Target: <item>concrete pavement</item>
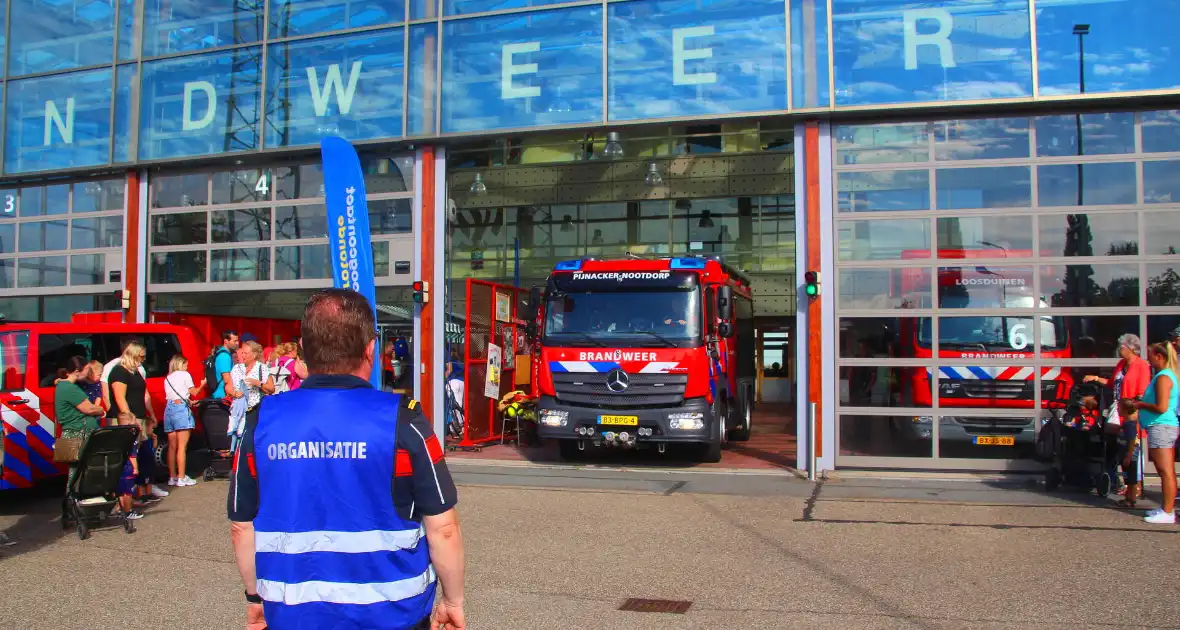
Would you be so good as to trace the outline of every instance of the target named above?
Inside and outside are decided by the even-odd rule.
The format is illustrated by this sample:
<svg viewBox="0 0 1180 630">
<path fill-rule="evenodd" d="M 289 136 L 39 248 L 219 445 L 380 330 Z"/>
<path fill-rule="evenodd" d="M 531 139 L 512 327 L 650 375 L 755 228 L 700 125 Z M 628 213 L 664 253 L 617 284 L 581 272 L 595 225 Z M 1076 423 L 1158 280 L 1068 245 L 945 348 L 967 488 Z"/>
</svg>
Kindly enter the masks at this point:
<svg viewBox="0 0 1180 630">
<path fill-rule="evenodd" d="M 790 476 L 642 471 L 475 467 L 455 466 L 468 551 L 468 611 L 471 629 L 810 628 L 1175 628 L 1180 622 L 1176 567 L 1180 565 L 1180 527 L 1145 527 L 1140 517 L 1078 495 L 1044 495 L 1029 480 L 831 480 L 818 487 Z M 241 598 L 224 519 L 224 481 L 179 490 L 148 513 L 133 536 L 116 529 L 99 530 L 85 543 L 57 526 L 54 498 L 5 498 L 0 525 L 18 544 L 0 548 L 0 617 L 3 627 L 122 628 L 126 625 L 200 629 L 241 627 Z M 685 615 L 617 611 L 626 597 L 693 601 Z"/>
</svg>

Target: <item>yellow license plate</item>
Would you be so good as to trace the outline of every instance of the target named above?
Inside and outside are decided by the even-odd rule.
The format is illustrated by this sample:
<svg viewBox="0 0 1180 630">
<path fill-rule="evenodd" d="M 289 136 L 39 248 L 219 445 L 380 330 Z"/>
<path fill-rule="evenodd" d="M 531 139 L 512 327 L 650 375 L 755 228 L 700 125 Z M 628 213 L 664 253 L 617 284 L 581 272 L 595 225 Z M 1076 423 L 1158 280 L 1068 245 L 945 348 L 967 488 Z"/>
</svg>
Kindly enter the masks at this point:
<svg viewBox="0 0 1180 630">
<path fill-rule="evenodd" d="M 1013 446 L 1015 443 L 1015 438 L 1010 436 L 979 436 L 974 438 L 975 445 Z"/>
<path fill-rule="evenodd" d="M 608 415 L 601 415 L 599 418 L 599 424 L 603 425 L 622 426 L 638 426 L 638 416 Z"/>
</svg>

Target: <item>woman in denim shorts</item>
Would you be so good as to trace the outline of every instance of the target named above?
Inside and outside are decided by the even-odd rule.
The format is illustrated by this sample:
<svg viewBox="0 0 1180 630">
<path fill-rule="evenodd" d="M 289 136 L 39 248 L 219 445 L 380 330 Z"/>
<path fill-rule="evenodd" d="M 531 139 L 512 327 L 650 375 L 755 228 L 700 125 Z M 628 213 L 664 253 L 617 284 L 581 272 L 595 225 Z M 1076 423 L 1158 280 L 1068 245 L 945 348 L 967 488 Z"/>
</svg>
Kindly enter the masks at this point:
<svg viewBox="0 0 1180 630">
<path fill-rule="evenodd" d="M 1148 360 L 1157 371 L 1142 399 L 1135 403 L 1139 411 L 1140 426 L 1147 432 L 1148 453 L 1161 479 L 1162 493 L 1161 509 L 1150 511 L 1145 518 L 1145 522 L 1159 524 L 1175 524 L 1175 502 L 1177 491 L 1177 481 L 1175 471 L 1175 446 L 1180 433 L 1180 419 L 1177 415 L 1177 409 L 1180 404 L 1180 368 L 1175 350 L 1171 343 L 1154 343 L 1148 350 Z"/>
<path fill-rule="evenodd" d="M 188 441 L 195 422 L 191 409 L 191 401 L 206 384 L 203 380 L 199 386 L 195 385 L 191 375 L 188 371 L 188 361 L 184 356 L 177 354 L 172 357 L 169 364 L 169 373 L 165 380 L 165 391 L 166 401 L 164 419 L 164 429 L 168 437 L 167 461 L 169 470 L 169 486 L 186 486 L 197 485 L 186 473 L 186 457 Z"/>
</svg>

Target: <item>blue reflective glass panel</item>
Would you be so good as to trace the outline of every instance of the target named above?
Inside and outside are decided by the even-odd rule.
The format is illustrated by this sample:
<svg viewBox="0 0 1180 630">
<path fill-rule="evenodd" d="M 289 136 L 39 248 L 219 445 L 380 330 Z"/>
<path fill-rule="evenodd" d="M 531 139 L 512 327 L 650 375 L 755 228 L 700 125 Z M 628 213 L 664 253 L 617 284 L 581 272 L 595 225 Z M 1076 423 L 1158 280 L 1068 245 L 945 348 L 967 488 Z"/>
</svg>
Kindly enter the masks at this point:
<svg viewBox="0 0 1180 630">
<path fill-rule="evenodd" d="M 9 76 L 68 69 L 111 62 L 114 53 L 116 9 L 131 13 L 134 7 L 134 0 L 103 1 L 83 0 L 12 0 L 11 19 L 19 28 L 13 29 L 9 55 Z"/>
<path fill-rule="evenodd" d="M 787 109 L 785 16 L 781 0 L 711 0 L 687 3 L 682 0 L 644 0 L 609 4 L 609 119 L 624 120 Z"/>
<path fill-rule="evenodd" d="M 941 169 L 935 172 L 938 210 L 959 209 L 1012 208 L 1031 206 L 1031 181 L 1029 167 L 1024 166 L 1002 167 Z"/>
<path fill-rule="evenodd" d="M 437 63 L 438 28 L 435 23 L 414 25 L 410 27 L 409 74 L 407 102 L 408 135 L 422 135 L 434 133 L 435 127 L 438 90 Z"/>
<path fill-rule="evenodd" d="M 178 52 L 195 51 L 230 45 L 254 42 L 260 40 L 265 0 L 145 0 L 144 13 L 143 55 L 149 57 Z"/>
<path fill-rule="evenodd" d="M 1094 163 L 1096 164 L 1044 165 L 1038 167 L 1038 202 L 1040 206 L 1075 206 L 1090 205 L 1135 204 L 1137 194 L 1135 165 L 1131 163 Z"/>
<path fill-rule="evenodd" d="M 7 0 L 0 0 L 0 69 L 7 69 L 6 60 L 4 57 L 4 51 L 6 48 L 7 23 L 6 25 L 7 7 Z"/>
<path fill-rule="evenodd" d="M 139 159 L 145 160 L 211 154 L 254 149 L 258 147 L 260 86 L 259 62 L 262 49 L 254 47 L 210 54 L 154 61 L 143 64 L 140 111 Z"/>
<path fill-rule="evenodd" d="M 1133 153 L 1134 149 L 1134 114 L 1126 112 L 1038 117 L 1035 122 L 1038 156 L 1049 157 Z"/>
<path fill-rule="evenodd" d="M 509 16 L 450 21 L 445 23 L 443 41 L 442 132 L 453 132 L 593 122 L 602 120 L 602 10 L 599 5 L 558 10 L 515 14 Z"/>
<path fill-rule="evenodd" d="M 1030 33 L 1027 0 L 950 0 L 919 2 L 895 0 L 832 0 L 836 105 L 855 105 L 1026 97 L 1032 94 Z"/>
<path fill-rule="evenodd" d="M 312 34 L 336 30 L 380 25 L 405 21 L 405 6 L 402 0 L 272 0 L 269 12 L 269 24 L 268 35 L 270 39 Z"/>
<path fill-rule="evenodd" d="M 790 5 L 790 40 L 792 56 L 792 99 L 794 108 L 830 107 L 830 75 L 829 70 L 827 4 L 825 0 L 791 0 Z"/>
<path fill-rule="evenodd" d="M 838 174 L 838 207 L 840 212 L 869 212 L 925 210 L 930 208 L 929 170 L 850 172 Z"/>
<path fill-rule="evenodd" d="M 1148 161 L 1143 163 L 1144 203 L 1167 203 L 1172 204 L 1180 202 L 1180 160 L 1170 161 Z"/>
<path fill-rule="evenodd" d="M 133 161 L 131 137 L 132 111 L 133 106 L 132 95 L 133 88 L 138 85 L 139 73 L 138 66 L 131 64 L 119 66 L 116 71 L 116 87 L 114 103 L 115 111 L 115 125 L 113 138 L 114 144 L 114 159 L 116 163 Z"/>
<path fill-rule="evenodd" d="M 410 19 L 434 18 L 438 16 L 438 10 L 439 0 L 409 0 L 410 6 Z"/>
<path fill-rule="evenodd" d="M 121 8 L 118 17 L 117 57 L 117 61 L 128 61 L 137 59 L 141 49 L 141 40 L 140 23 L 136 16 L 137 12 L 134 7 L 134 0 L 130 0 L 130 8 Z"/>
<path fill-rule="evenodd" d="M 110 69 L 95 70 L 14 81 L 9 81 L 6 102 L 5 172 L 13 173 L 96 165 L 108 163 L 111 137 L 112 73 Z"/>
<path fill-rule="evenodd" d="M 444 15 L 459 15 L 531 7 L 543 7 L 547 5 L 559 4 L 568 0 L 442 0 Z"/>
<path fill-rule="evenodd" d="M 404 28 L 400 28 L 357 36 L 307 40 L 269 45 L 266 146 L 271 147 L 316 144 L 326 135 L 337 135 L 352 140 L 401 137 L 402 133 L 402 66 Z"/>
<path fill-rule="evenodd" d="M 1164 111 L 1140 112 L 1143 152 L 1173 152 L 1180 151 L 1180 110 L 1168 110 Z"/>
<path fill-rule="evenodd" d="M 832 134 L 835 139 L 837 164 L 852 165 L 929 162 L 929 124 L 924 122 L 919 123 L 887 123 L 871 125 L 852 125 L 835 127 Z"/>
<path fill-rule="evenodd" d="M 1057 0 L 1049 2 L 1037 2 L 1037 38 L 1040 93 L 1044 95 L 1113 92 L 1153 89 L 1168 89 L 1180 86 L 1180 49 L 1176 46 L 1177 18 L 1180 14 L 1180 0 Z"/>
<path fill-rule="evenodd" d="M 935 155 L 937 160 L 960 160 L 1026 158 L 1030 156 L 1029 118 L 988 119 L 969 119 L 950 121 L 939 121 L 932 123 L 934 131 Z"/>
</svg>

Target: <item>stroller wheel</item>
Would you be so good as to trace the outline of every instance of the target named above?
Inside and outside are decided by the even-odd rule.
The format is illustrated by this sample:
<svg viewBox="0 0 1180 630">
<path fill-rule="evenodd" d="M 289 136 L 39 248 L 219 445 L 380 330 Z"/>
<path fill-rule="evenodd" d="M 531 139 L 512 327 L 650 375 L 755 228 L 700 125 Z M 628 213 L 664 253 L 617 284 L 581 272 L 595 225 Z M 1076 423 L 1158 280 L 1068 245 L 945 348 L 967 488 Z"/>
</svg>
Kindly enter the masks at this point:
<svg viewBox="0 0 1180 630">
<path fill-rule="evenodd" d="M 1061 471 L 1055 468 L 1050 468 L 1046 473 L 1045 483 L 1046 485 L 1046 490 L 1051 491 L 1058 489 L 1061 485 L 1063 480 Z"/>
<path fill-rule="evenodd" d="M 215 472 L 213 468 L 209 466 L 204 472 L 204 481 L 208 482 L 213 480 L 215 476 Z"/>
<path fill-rule="evenodd" d="M 132 534 L 136 532 L 136 525 L 132 520 L 124 518 L 123 526 L 127 534 Z"/>
<path fill-rule="evenodd" d="M 1112 489 L 1112 480 L 1109 473 L 1102 473 L 1098 480 L 1097 479 L 1096 489 L 1098 496 L 1103 498 L 1108 497 Z"/>
<path fill-rule="evenodd" d="M 89 538 L 89 530 L 87 526 L 83 521 L 79 520 L 76 527 L 77 534 L 80 540 L 85 540 Z"/>
</svg>

